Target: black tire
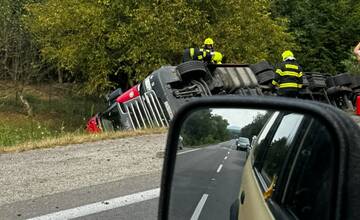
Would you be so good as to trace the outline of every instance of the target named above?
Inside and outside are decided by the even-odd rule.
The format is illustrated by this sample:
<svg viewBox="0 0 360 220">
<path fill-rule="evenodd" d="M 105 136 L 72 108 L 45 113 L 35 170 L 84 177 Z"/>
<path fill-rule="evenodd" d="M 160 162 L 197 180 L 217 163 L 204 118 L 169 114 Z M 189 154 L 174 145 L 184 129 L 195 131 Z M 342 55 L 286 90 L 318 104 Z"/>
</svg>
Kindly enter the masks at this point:
<svg viewBox="0 0 360 220">
<path fill-rule="evenodd" d="M 234 203 L 231 205 L 230 210 L 230 218 L 231 220 L 236 219 L 238 219 L 239 211 L 239 199 L 240 198 L 236 199 Z M 244 194 L 242 191 L 242 195 L 240 199 L 243 199 L 244 201 Z"/>
<path fill-rule="evenodd" d="M 273 71 L 274 69 L 274 68 L 271 64 L 266 61 L 262 61 L 256 64 L 250 65 L 251 70 L 257 75 L 266 71 Z"/>
<path fill-rule="evenodd" d="M 352 78 L 352 82 L 350 87 L 353 89 L 359 89 L 360 87 L 360 76 L 353 76 Z"/>
<path fill-rule="evenodd" d="M 334 96 L 338 94 L 339 92 L 340 94 L 340 90 L 336 87 L 332 87 L 328 89 L 326 90 L 328 91 L 326 91 L 329 96 Z"/>
<path fill-rule="evenodd" d="M 346 73 L 342 73 L 342 74 L 337 75 L 333 77 L 335 84 L 335 85 L 340 86 L 347 86 L 351 84 L 351 78 L 350 74 Z"/>
<path fill-rule="evenodd" d="M 303 81 L 303 88 L 309 87 L 310 84 L 306 75 L 305 75 L 302 77 Z"/>
<path fill-rule="evenodd" d="M 187 62 L 192 60 L 192 58 L 190 56 L 190 49 L 188 48 L 184 50 L 183 58 L 182 62 Z"/>
<path fill-rule="evenodd" d="M 309 82 L 309 88 L 312 89 L 318 89 L 325 88 L 327 87 L 326 82 L 326 78 L 323 74 L 317 73 L 307 73 L 306 76 Z"/>
<path fill-rule="evenodd" d="M 177 66 L 177 68 L 176 68 L 180 75 L 182 79 L 192 79 L 201 77 L 205 76 L 208 72 L 204 62 L 202 61 L 188 61 Z"/>
<path fill-rule="evenodd" d="M 309 82 L 309 87 L 312 89 L 326 88 L 327 87 L 326 84 L 325 79 L 318 78 L 314 78 L 310 81 Z"/>
<path fill-rule="evenodd" d="M 356 89 L 353 91 L 355 94 L 360 94 L 360 88 Z"/>
<path fill-rule="evenodd" d="M 274 71 L 266 71 L 262 73 L 261 73 L 258 75 L 257 76 L 258 81 L 260 85 L 267 84 L 269 83 L 274 79 L 275 75 Z"/>
<path fill-rule="evenodd" d="M 328 89 L 327 90 L 327 94 L 331 96 L 335 95 L 348 94 L 353 93 L 353 91 L 348 87 L 342 87 L 336 86 L 338 87 L 332 87 Z"/>
<path fill-rule="evenodd" d="M 329 88 L 336 86 L 335 83 L 334 78 L 332 77 L 327 77 L 326 82 L 326 86 Z"/>
</svg>

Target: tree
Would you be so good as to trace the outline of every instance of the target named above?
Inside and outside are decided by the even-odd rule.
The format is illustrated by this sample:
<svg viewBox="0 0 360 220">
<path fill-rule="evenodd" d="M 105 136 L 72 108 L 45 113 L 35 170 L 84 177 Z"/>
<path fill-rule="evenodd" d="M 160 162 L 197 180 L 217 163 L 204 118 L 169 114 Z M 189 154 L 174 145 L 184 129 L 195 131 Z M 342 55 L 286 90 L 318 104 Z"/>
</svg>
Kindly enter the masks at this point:
<svg viewBox="0 0 360 220">
<path fill-rule="evenodd" d="M 257 136 L 260 132 L 269 118 L 271 116 L 272 112 L 268 112 L 264 114 L 258 114 L 251 123 L 243 127 L 240 131 L 240 136 L 249 138 L 251 140 L 253 136 Z"/>
<path fill-rule="evenodd" d="M 342 61 L 342 63 L 345 67 L 347 72 L 348 72 L 354 75 L 360 75 L 360 67 L 359 63 L 357 59 L 352 52 L 349 52 L 348 54 L 348 58 Z"/>
<path fill-rule="evenodd" d="M 85 83 L 85 93 L 100 93 L 114 86 L 108 77 L 115 75 L 127 80 L 125 84 L 129 86 L 143 79 L 152 71 L 163 65 L 179 63 L 184 47 L 201 46 L 205 37 L 209 36 L 215 39 L 218 50 L 223 52 L 227 58 L 228 62 L 254 62 L 264 59 L 273 59 L 278 55 L 279 50 L 295 46 L 292 37 L 280 23 L 271 19 L 268 13 L 269 5 L 268 0 L 255 0 L 247 1 L 225 0 L 213 1 L 207 0 L 195 1 L 181 0 L 177 1 L 163 0 L 142 1 L 76 0 L 45 0 L 38 3 L 28 4 L 26 8 L 29 13 L 24 19 L 25 23 L 39 44 L 42 57 L 48 62 L 56 64 L 58 68 L 66 70 Z"/>
<path fill-rule="evenodd" d="M 228 124 L 227 120 L 224 119 L 220 116 L 216 115 L 212 115 L 210 109 L 204 109 L 202 110 L 198 110 L 192 113 L 187 119 L 184 123 L 181 132 L 181 134 L 184 140 L 185 145 L 191 146 L 195 146 L 212 144 L 228 140 L 230 137 L 230 133 L 227 128 Z"/>
<path fill-rule="evenodd" d="M 1 54 L 0 59 L 0 67 L 1 79 L 10 80 L 14 83 L 9 84 L 5 81 L 2 81 L 1 86 L 6 88 L 7 91 L 14 91 L 17 97 L 19 97 L 26 110 L 28 115 L 32 116 L 32 109 L 29 103 L 23 94 L 24 85 L 28 83 L 38 75 L 38 70 L 36 67 L 38 63 L 37 54 L 37 48 L 31 40 L 30 35 L 21 23 L 21 17 L 24 12 L 23 7 L 25 4 L 34 1 L 28 0 L 4 0 L 0 2 L 0 15 L 1 19 L 0 28 L 1 29 L 0 36 L 0 50 Z"/>
<path fill-rule="evenodd" d="M 349 49 L 355 46 L 360 38 L 360 27 L 358 23 L 360 19 L 360 2 L 352 0 L 334 0 L 332 1 L 324 0 L 315 1 L 309 0 L 289 1 L 287 0 L 272 0 L 272 14 L 274 18 L 285 17 L 289 20 L 289 30 L 294 33 L 300 49 L 296 56 L 306 71 L 315 71 L 332 73 L 333 74 L 345 71 L 345 66 L 342 61 L 347 59 Z"/>
<path fill-rule="evenodd" d="M 297 46 L 294 42 L 294 38 L 292 34 L 287 32 L 286 24 L 287 20 L 285 19 L 271 19 L 269 12 L 270 2 L 266 0 L 230 0 L 223 3 L 226 11 L 222 12 L 217 23 L 212 26 L 211 30 L 214 34 L 216 39 L 218 39 L 220 51 L 224 51 L 225 55 L 228 59 L 228 61 L 236 63 L 254 63 L 263 60 L 267 60 L 271 62 L 277 61 L 282 51 L 288 48 L 297 48 Z"/>
</svg>

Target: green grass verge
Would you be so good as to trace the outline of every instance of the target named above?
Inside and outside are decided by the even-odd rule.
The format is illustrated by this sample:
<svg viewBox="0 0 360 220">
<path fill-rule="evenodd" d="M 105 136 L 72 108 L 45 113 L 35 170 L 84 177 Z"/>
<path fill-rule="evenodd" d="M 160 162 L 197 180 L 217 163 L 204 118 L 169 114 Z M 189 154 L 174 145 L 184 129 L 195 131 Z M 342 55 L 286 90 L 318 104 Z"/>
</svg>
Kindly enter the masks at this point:
<svg viewBox="0 0 360 220">
<path fill-rule="evenodd" d="M 54 85 L 34 85 L 25 87 L 24 97 L 29 101 L 34 113 L 33 117 L 26 116 L 24 109 L 18 97 L 16 97 L 15 92 L 7 90 L 0 91 L 0 95 L 7 95 L 7 97 L 0 100 L 0 147 L 6 147 L 18 145 L 27 142 L 33 142 L 48 138 L 59 138 L 70 133 L 83 134 L 87 120 L 95 113 L 103 110 L 106 105 L 103 99 L 95 97 L 77 95 L 74 86 Z"/>
<path fill-rule="evenodd" d="M 114 139 L 132 137 L 145 135 L 156 134 L 165 134 L 167 130 L 166 128 L 156 128 L 152 129 L 148 129 L 133 131 L 125 131 L 102 133 L 95 134 L 81 133 L 69 133 L 56 137 L 50 136 L 34 142 L 34 140 L 15 145 L 10 146 L 6 146 L 0 147 L 0 153 L 4 153 L 21 152 L 25 151 L 45 148 L 49 148 L 67 145 L 72 144 L 78 144 L 87 142 L 91 142 L 104 140 L 109 139 Z"/>
</svg>

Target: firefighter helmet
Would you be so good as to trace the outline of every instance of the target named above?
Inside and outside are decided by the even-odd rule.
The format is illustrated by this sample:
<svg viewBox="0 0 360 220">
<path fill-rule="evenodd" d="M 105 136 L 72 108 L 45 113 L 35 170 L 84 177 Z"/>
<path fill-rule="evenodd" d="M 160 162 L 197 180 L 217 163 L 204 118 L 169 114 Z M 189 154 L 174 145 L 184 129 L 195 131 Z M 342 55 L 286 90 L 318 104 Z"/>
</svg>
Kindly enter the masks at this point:
<svg viewBox="0 0 360 220">
<path fill-rule="evenodd" d="M 214 41 L 210 38 L 206 38 L 204 42 L 204 45 L 213 45 L 214 43 Z"/>
<path fill-rule="evenodd" d="M 294 60 L 294 54 L 289 50 L 287 50 L 283 52 L 282 55 L 283 61 L 284 61 L 289 58 L 293 58 Z"/>
</svg>

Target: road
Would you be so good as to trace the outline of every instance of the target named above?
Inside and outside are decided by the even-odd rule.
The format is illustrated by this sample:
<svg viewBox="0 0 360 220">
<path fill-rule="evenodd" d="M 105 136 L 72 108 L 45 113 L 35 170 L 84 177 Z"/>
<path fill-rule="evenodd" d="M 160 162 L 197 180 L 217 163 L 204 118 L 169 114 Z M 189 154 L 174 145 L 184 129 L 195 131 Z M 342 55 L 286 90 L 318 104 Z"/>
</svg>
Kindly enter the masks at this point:
<svg viewBox="0 0 360 220">
<path fill-rule="evenodd" d="M 231 149 L 236 144 L 233 140 L 228 142 L 199 149 L 192 152 L 179 155 L 176 163 L 171 202 L 170 213 L 171 219 L 190 219 L 198 217 L 201 219 L 229 219 L 230 207 L 235 201 L 239 194 L 242 170 L 245 160 L 245 153 Z"/>
<path fill-rule="evenodd" d="M 74 219 L 156 219 L 158 207 L 158 191 L 152 199 L 148 197 L 138 202 L 129 201 L 130 205 L 115 204 L 117 208 L 108 209 L 107 206 L 112 206 L 110 201 L 107 205 L 106 202 L 114 198 L 122 198 L 128 195 L 133 195 L 137 193 L 157 189 L 159 186 L 160 177 L 159 173 L 145 175 L 129 178 L 118 181 L 92 186 L 82 188 L 65 192 L 50 195 L 34 199 L 8 204 L 0 207 L 1 219 L 30 219 L 32 218 L 41 220 L 48 219 L 69 219 L 69 216 L 75 217 L 79 215 L 79 218 L 70 218 Z M 84 209 L 85 205 L 102 203 L 104 207 L 96 206 L 91 210 Z M 74 215 L 69 215 L 68 211 L 76 208 Z M 91 214 L 92 210 L 97 213 Z M 133 198 L 128 199 L 132 200 Z"/>
<path fill-rule="evenodd" d="M 32 218 L 62 211 L 61 215 L 66 214 L 73 208 L 77 208 L 78 213 L 85 217 L 95 212 L 99 215 L 106 214 L 98 212 L 106 211 L 115 217 L 120 213 L 119 219 L 144 219 L 144 216 L 156 216 L 157 202 L 143 204 L 141 200 L 147 202 L 157 199 L 158 195 L 142 193 L 159 187 L 166 138 L 166 134 L 156 134 L 127 138 L 72 145 L 7 154 L 0 154 L 0 183 L 1 187 L 0 194 L 0 219 L 12 220 Z M 138 210 L 134 211 L 137 206 L 146 208 L 145 212 Z M 139 192 L 144 198 L 138 200 Z M 91 205 L 91 210 L 86 210 L 87 205 Z M 109 209 L 115 203 L 117 208 Z M 92 219 L 98 219 L 95 215 Z M 107 219 L 113 219 L 110 215 Z"/>
<path fill-rule="evenodd" d="M 0 206 L 0 213 L 1 219 L 35 219 L 39 220 L 52 219 L 85 219 L 89 220 L 96 219 L 157 219 L 160 176 L 160 172 L 153 172 L 148 174 L 95 185 L 82 187 L 68 191 L 50 194 L 35 198 L 10 203 Z M 242 166 L 246 155 L 242 152 L 235 151 L 229 148 L 235 143 L 232 141 L 199 149 L 187 149 L 178 153 L 173 200 L 173 205 L 171 215 L 172 219 L 190 219 L 195 213 L 199 214 L 200 219 L 220 219 L 229 218 L 227 211 L 238 195 Z M 208 197 L 199 211 L 199 202 L 205 193 Z"/>
<path fill-rule="evenodd" d="M 2 155 L 0 155 L 0 161 L 2 165 L 0 169 L 0 183 L 2 187 L 0 198 L 0 219 L 57 219 L 71 218 L 78 219 L 157 219 L 159 190 L 162 161 L 160 154 L 163 150 L 165 135 L 150 136 L 108 141 L 83 145 Z M 234 140 L 220 144 L 196 149 L 186 149 L 178 154 L 171 207 L 171 218 L 176 219 L 190 219 L 195 216 L 201 219 L 228 219 L 230 207 L 238 195 L 245 153 L 233 150 L 230 146 L 234 146 Z M 360 117 L 353 116 L 354 120 L 360 125 Z"/>
<path fill-rule="evenodd" d="M 14 154 L 0 155 L 0 161 L 2 165 L 0 169 L 0 183 L 2 187 L 0 198 L 0 219 L 53 219 L 57 216 L 61 219 L 67 218 L 84 219 L 157 219 L 159 190 L 162 161 L 159 154 L 163 150 L 165 135 L 154 136 L 131 138 L 77 146 L 18 153 Z M 230 207 L 238 195 L 245 153 L 233 150 L 230 146 L 234 145 L 233 140 L 221 144 L 195 149 L 186 149 L 178 154 L 171 207 L 171 218 L 176 219 L 190 219 L 195 216 L 201 219 L 227 219 Z M 354 120 L 360 125 L 360 117 L 353 116 Z"/>
</svg>

